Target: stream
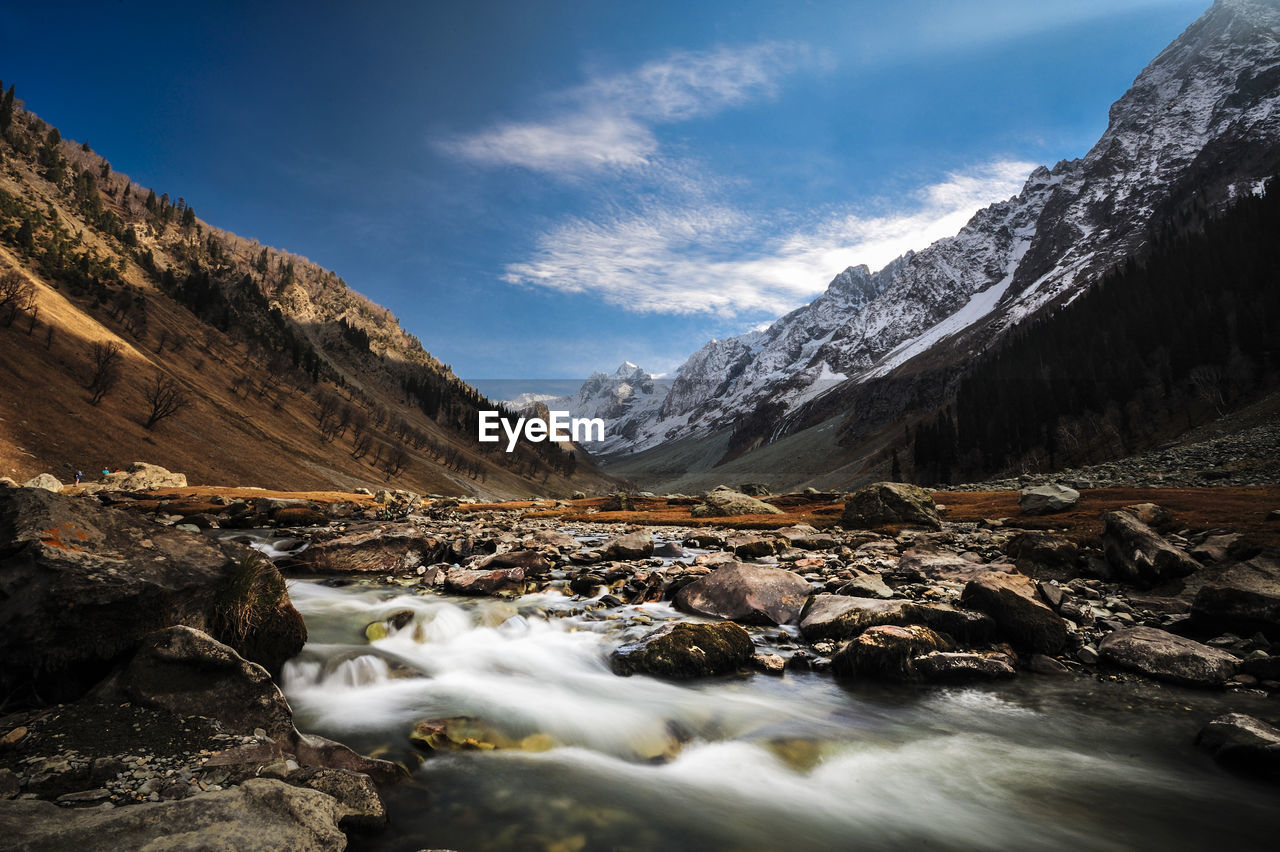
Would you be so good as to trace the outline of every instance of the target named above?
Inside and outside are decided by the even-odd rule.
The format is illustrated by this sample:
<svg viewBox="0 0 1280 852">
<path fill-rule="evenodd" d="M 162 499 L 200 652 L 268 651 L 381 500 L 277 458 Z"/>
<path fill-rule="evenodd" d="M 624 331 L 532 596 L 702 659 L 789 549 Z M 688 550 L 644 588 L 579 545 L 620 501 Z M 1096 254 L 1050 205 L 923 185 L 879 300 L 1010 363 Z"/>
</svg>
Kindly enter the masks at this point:
<svg viewBox="0 0 1280 852">
<path fill-rule="evenodd" d="M 1023 674 L 1012 683 L 978 688 L 934 688 L 841 681 L 816 673 L 758 674 L 685 684 L 612 674 L 607 654 L 667 619 L 690 618 L 661 603 L 583 612 L 583 602 L 553 591 L 510 601 L 410 594 L 382 585 L 358 583 L 335 588 L 311 580 L 292 580 L 289 594 L 307 622 L 311 637 L 302 654 L 286 666 L 282 684 L 301 730 L 313 730 L 374 755 L 418 765 L 412 781 L 387 791 L 391 825 L 382 833 L 352 840 L 356 850 L 572 850 L 1079 849 L 1273 849 L 1279 789 L 1229 776 L 1190 744 L 1202 723 L 1226 710 L 1268 714 L 1268 699 L 1207 693 L 1162 686 Z M 419 721 L 466 716 L 527 748 L 422 753 L 408 737 Z M 364 626 L 401 610 L 411 610 L 413 620 L 374 642 L 365 638 Z M 752 629 L 758 644 L 787 646 L 787 631 Z"/>
</svg>

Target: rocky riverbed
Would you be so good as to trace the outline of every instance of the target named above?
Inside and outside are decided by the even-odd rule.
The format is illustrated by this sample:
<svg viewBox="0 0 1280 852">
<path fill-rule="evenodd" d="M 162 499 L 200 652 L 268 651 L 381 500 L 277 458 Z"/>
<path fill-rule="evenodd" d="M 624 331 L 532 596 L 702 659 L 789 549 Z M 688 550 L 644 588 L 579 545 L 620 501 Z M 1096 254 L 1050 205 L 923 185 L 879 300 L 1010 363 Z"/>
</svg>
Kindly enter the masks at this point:
<svg viewBox="0 0 1280 852">
<path fill-rule="evenodd" d="M 923 489 L 882 483 L 852 495 L 748 496 L 725 489 L 693 500 L 671 500 L 687 521 L 657 523 L 639 499 L 484 505 L 392 492 L 320 499 L 116 490 L 73 498 L 34 488 L 2 491 L 6 591 L 25 588 L 22 611 L 8 610 L 3 636 L 19 665 L 6 672 L 6 688 L 23 705 L 1 721 L 0 824 L 35 833 L 35 848 L 66 848 L 128 810 L 209 801 L 209 813 L 274 825 L 301 848 L 331 848 L 344 833 L 376 847 L 384 796 L 391 801 L 392 839 L 398 815 L 418 827 L 421 790 L 386 786 L 411 769 L 426 783 L 468 785 L 458 753 L 573 754 L 575 748 L 603 749 L 615 759 L 680 766 L 727 735 L 689 707 L 702 689 L 715 707 L 743 690 L 817 701 L 846 722 L 832 735 L 828 716 L 805 723 L 825 731 L 807 747 L 843 749 L 859 723 L 839 701 L 844 690 L 910 690 L 909 718 L 923 695 L 1004 694 L 1085 695 L 1099 683 L 1113 690 L 1163 691 L 1171 706 L 1193 689 L 1201 734 L 1171 721 L 1164 747 L 1186 755 L 1212 755 L 1251 786 L 1277 776 L 1273 695 L 1280 694 L 1280 558 L 1265 542 L 1221 526 L 1202 529 L 1156 504 L 1104 505 L 1097 534 L 1054 528 L 1052 511 L 1082 511 L 1094 496 L 1077 494 L 1070 505 L 1011 517 L 956 520 Z M 576 670 L 584 707 L 646 706 L 659 694 L 670 706 L 652 718 L 665 735 L 610 737 L 562 702 L 560 718 L 500 711 L 533 670 L 554 684 L 558 667 Z M 485 848 L 586 848 L 592 833 L 577 822 L 564 836 L 515 821 Z M 69 588 L 135 614 L 129 619 L 69 615 L 57 588 L 28 589 L 36 570 L 62 572 Z M 465 848 L 465 819 L 484 819 L 484 806 L 447 796 L 462 821 L 435 837 Z M 391 758 L 376 761 L 295 728 L 294 711 L 303 724 Z M 165 571 L 204 578 L 168 600 L 153 590 L 171 581 Z M 256 616 L 228 622 L 233 595 L 247 592 Z M 298 603 L 312 638 L 301 648 L 288 596 Z M 1147 746 L 1160 740 L 1158 717 L 1142 719 Z M 798 738 L 783 718 L 806 711 L 777 705 L 779 731 Z M 374 694 L 402 709 L 388 714 L 366 703 Z M 91 810 L 93 819 L 59 821 L 57 812 Z M 509 658 L 498 662 L 483 655 L 489 642 Z M 297 579 L 286 597 L 277 570 Z M 47 704 L 51 684 L 69 704 Z M 654 843 L 683 845 L 659 831 Z M 386 717 L 375 732 L 360 720 Z M 628 511 L 645 524 L 618 522 Z"/>
</svg>

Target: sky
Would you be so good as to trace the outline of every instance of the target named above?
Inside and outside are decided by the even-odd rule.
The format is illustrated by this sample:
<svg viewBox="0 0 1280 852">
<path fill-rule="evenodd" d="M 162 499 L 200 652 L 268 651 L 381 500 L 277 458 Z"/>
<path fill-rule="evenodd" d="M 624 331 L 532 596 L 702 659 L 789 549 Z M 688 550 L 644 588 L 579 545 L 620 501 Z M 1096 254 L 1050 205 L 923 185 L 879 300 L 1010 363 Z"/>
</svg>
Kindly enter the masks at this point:
<svg viewBox="0 0 1280 852">
<path fill-rule="evenodd" d="M 954 233 L 976 209 L 1016 194 L 1033 167 L 1084 155 L 1105 128 L 1107 109 L 1147 63 L 1206 9 L 1208 0 L 898 0 L 891 2 L 792 0 L 352 2 L 100 2 L 0 4 L 0 81 L 64 136 L 89 145 L 137 182 L 185 199 L 209 223 L 308 258 L 340 274 L 354 289 L 392 310 L 429 350 L 467 380 L 580 378 L 629 360 L 655 372 L 672 371 L 706 342 L 759 327 L 818 296 L 837 273 L 860 262 L 876 270 L 898 255 Z"/>
</svg>

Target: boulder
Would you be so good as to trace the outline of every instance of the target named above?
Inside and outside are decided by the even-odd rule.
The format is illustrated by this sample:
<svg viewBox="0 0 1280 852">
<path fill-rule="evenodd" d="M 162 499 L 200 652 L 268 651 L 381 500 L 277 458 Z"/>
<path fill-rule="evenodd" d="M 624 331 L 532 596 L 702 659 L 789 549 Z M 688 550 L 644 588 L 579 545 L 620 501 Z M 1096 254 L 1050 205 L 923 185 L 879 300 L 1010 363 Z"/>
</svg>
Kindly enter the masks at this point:
<svg viewBox="0 0 1280 852">
<path fill-rule="evenodd" d="M 737 490 L 741 493 L 754 497 L 762 497 L 769 496 L 771 493 L 768 486 L 762 483 L 744 483 L 739 485 Z"/>
<path fill-rule="evenodd" d="M 419 565 L 432 563 L 443 559 L 448 549 L 446 544 L 425 534 L 414 524 L 401 523 L 362 529 L 317 542 L 279 564 L 285 571 L 325 574 L 360 573 L 393 573 L 411 569 Z"/>
<path fill-rule="evenodd" d="M 922 548 L 912 548 L 903 552 L 895 569 L 887 572 L 891 582 L 902 583 L 935 582 L 939 581 L 961 583 L 992 573 L 1007 573 L 1015 571 L 1014 566 L 1006 564 L 973 562 L 950 552 L 940 552 Z"/>
<path fill-rule="evenodd" d="M 1191 616 L 1195 629 L 1208 633 L 1218 634 L 1228 632 L 1247 637 L 1260 631 L 1273 642 L 1280 642 L 1280 559 L 1272 552 L 1266 552 L 1247 561 L 1226 567 L 1216 574 L 1211 581 L 1200 589 L 1192 603 Z"/>
<path fill-rule="evenodd" d="M 1015 560 L 1017 571 L 1042 581 L 1050 580 L 1067 581 L 1079 576 L 1076 566 L 1080 548 L 1068 539 L 1043 531 L 1026 531 L 1018 534 L 1006 544 L 1005 552 Z"/>
<path fill-rule="evenodd" d="M 245 732 L 262 728 L 273 738 L 283 741 L 292 736 L 294 729 L 291 710 L 284 696 L 263 667 L 244 659 L 230 647 L 191 627 L 180 625 L 160 630 L 144 638 L 129 661 L 94 691 L 97 700 L 116 703 L 126 701 L 149 708 L 166 710 L 181 716 L 202 716 L 218 719 L 231 730 Z"/>
<path fill-rule="evenodd" d="M 1006 654 L 987 654 L 933 651 L 911 660 L 910 667 L 915 677 L 928 682 L 954 685 L 1010 679 L 1016 675 L 1012 659 Z"/>
<path fill-rule="evenodd" d="M 67 809 L 39 800 L 0 801 L 0 835 L 25 849 L 74 852 L 92 849 L 196 849 L 214 852 L 264 852 L 289 848 L 298 852 L 328 852 L 345 849 L 348 841 L 338 825 L 344 810 L 333 797 L 319 791 L 290 785 L 278 779 L 249 779 L 237 787 L 174 801 L 141 804 L 119 808 Z"/>
<path fill-rule="evenodd" d="M 321 768 L 306 768 L 292 771 L 286 779 L 289 784 L 318 791 L 334 798 L 339 803 L 339 826 L 344 830 L 355 830 L 366 831 L 379 828 L 386 824 L 387 816 L 385 805 L 371 778 L 366 774 L 343 769 Z"/>
<path fill-rule="evenodd" d="M 986 614 L 992 618 L 1001 634 L 1020 650 L 1046 654 L 1057 654 L 1065 647 L 1067 636 L 1066 622 L 1039 598 L 1035 581 L 1022 574 L 991 573 L 967 582 L 961 598 L 963 604 Z"/>
<path fill-rule="evenodd" d="M 995 633 L 995 624 L 989 616 L 940 603 L 918 603 L 906 600 L 880 600 L 839 595 L 819 594 L 812 597 L 803 612 L 800 624 L 801 635 L 808 641 L 849 639 L 876 625 L 922 625 L 964 644 L 980 644 L 991 641 Z"/>
<path fill-rule="evenodd" d="M 162 467 L 143 462 L 133 462 L 125 471 L 110 473 L 103 476 L 100 483 L 103 488 L 111 490 L 132 491 L 140 491 L 158 488 L 185 488 L 188 484 L 185 474 L 173 473 Z"/>
<path fill-rule="evenodd" d="M 624 492 L 617 492 L 609 497 L 600 507 L 600 511 L 604 512 L 627 511 L 625 512 L 635 511 L 635 507 L 634 502 L 631 496 Z"/>
<path fill-rule="evenodd" d="M 1047 484 L 1021 489 L 1019 496 L 1019 509 L 1023 515 L 1037 515 L 1061 512 L 1072 508 L 1079 502 L 1080 496 L 1078 490 L 1059 484 Z"/>
<path fill-rule="evenodd" d="M 606 558 L 619 560 L 632 559 L 643 559 L 652 555 L 654 548 L 654 542 L 651 534 L 646 531 L 639 531 L 612 538 L 599 547 Z"/>
<path fill-rule="evenodd" d="M 1166 531 L 1174 525 L 1174 519 L 1171 513 L 1156 504 L 1148 502 L 1126 506 L 1121 510 L 1131 515 L 1140 522 L 1160 532 Z"/>
<path fill-rule="evenodd" d="M 57 493 L 61 492 L 63 485 L 57 478 L 47 473 L 42 473 L 37 476 L 30 479 L 23 483 L 21 487 L 28 488 L 37 488 L 46 490 Z"/>
<path fill-rule="evenodd" d="M 1220 687 L 1235 674 L 1239 666 L 1237 658 L 1225 651 L 1155 628 L 1139 626 L 1115 631 L 1103 639 L 1098 648 L 1101 659 L 1121 667 L 1136 671 L 1156 679 L 1198 687 Z"/>
<path fill-rule="evenodd" d="M 795 621 L 810 594 L 810 584 L 798 575 L 786 570 L 762 565 L 732 563 L 717 569 L 682 588 L 675 597 L 675 606 L 684 611 L 707 616 L 730 619 L 750 624 L 780 625 Z"/>
<path fill-rule="evenodd" d="M 747 534 L 731 537 L 727 541 L 725 546 L 739 558 L 751 558 L 775 554 L 775 539 L 757 534 Z"/>
<path fill-rule="evenodd" d="M 944 638 L 923 625 L 878 625 L 868 629 L 842 647 L 832 658 L 832 669 L 837 675 L 883 677 L 891 679 L 907 679 L 913 676 L 912 659 L 933 651 L 948 650 L 949 645 Z"/>
<path fill-rule="evenodd" d="M 1192 557 L 1203 564 L 1217 563 L 1226 560 L 1230 549 L 1242 539 L 1241 535 L 1234 533 L 1221 534 L 1209 536 L 1189 552 Z"/>
<path fill-rule="evenodd" d="M 806 550 L 828 550 L 836 547 L 839 543 L 835 537 L 829 534 L 821 532 L 809 525 L 802 524 L 776 530 L 776 533 L 786 539 L 789 545 L 796 548 Z"/>
<path fill-rule="evenodd" d="M 888 599 L 894 596 L 894 590 L 888 586 L 879 574 L 858 575 L 838 588 L 838 594 L 858 597 Z"/>
<path fill-rule="evenodd" d="M 521 594 L 525 588 L 525 573 L 523 568 L 504 568 L 489 570 L 454 567 L 446 571 L 444 581 L 445 588 L 451 592 L 464 595 L 493 595 L 505 593 Z"/>
<path fill-rule="evenodd" d="M 1105 558 L 1115 579 L 1143 588 L 1150 588 L 1169 580 L 1187 576 L 1200 567 L 1199 563 L 1167 542 L 1162 536 L 1127 512 L 1103 512 L 1104 528 L 1102 538 Z"/>
<path fill-rule="evenodd" d="M 0 692 L 13 696 L 33 690 L 44 702 L 74 700 L 103 678 L 148 634 L 177 624 L 199 629 L 234 647 L 240 654 L 275 673 L 301 649 L 307 635 L 304 622 L 289 600 L 284 579 L 260 554 L 244 546 L 158 525 L 133 514 L 39 489 L 0 490 L 0 539 L 6 551 L 0 570 L 0 655 L 6 662 L 0 674 Z"/>
<path fill-rule="evenodd" d="M 726 489 L 718 489 L 707 493 L 703 502 L 696 505 L 691 509 L 691 517 L 722 517 L 767 514 L 784 514 L 781 509 L 742 493 Z"/>
<path fill-rule="evenodd" d="M 526 577 L 539 577 L 547 575 L 552 569 L 553 565 L 546 557 L 534 550 L 517 550 L 493 554 L 467 566 L 473 569 L 483 570 L 519 568 L 523 570 Z"/>
<path fill-rule="evenodd" d="M 920 525 L 934 529 L 941 529 L 941 523 L 933 498 L 927 490 L 911 484 L 887 482 L 880 482 L 865 487 L 852 494 L 846 502 L 841 521 L 845 528 L 865 529 L 890 524 Z"/>
<path fill-rule="evenodd" d="M 729 620 L 716 623 L 668 623 L 644 636 L 638 641 L 621 646 L 611 655 L 611 666 L 616 673 L 626 675 L 641 673 L 676 679 L 687 679 L 736 672 L 749 663 L 753 657 L 754 647 L 749 634 L 739 625 Z"/>
<path fill-rule="evenodd" d="M 1228 713 L 1215 718 L 1200 731 L 1197 737 L 1196 744 L 1209 751 L 1218 762 L 1231 769 L 1274 779 L 1280 779 L 1280 729 L 1249 715 L 1238 713 Z"/>
</svg>

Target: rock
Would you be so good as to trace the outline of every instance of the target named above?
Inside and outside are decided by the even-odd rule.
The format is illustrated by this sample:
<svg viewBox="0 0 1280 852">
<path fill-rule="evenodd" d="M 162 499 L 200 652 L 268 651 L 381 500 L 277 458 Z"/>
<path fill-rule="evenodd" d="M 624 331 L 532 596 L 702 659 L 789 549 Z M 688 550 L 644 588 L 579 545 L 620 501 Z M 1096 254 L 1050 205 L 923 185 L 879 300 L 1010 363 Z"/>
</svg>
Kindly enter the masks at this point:
<svg viewBox="0 0 1280 852">
<path fill-rule="evenodd" d="M 523 570 L 526 577 L 539 577 L 547 575 L 552 570 L 553 565 L 546 557 L 534 550 L 517 550 L 493 554 L 467 566 L 475 570 L 492 570 L 502 568 L 519 568 Z"/>
<path fill-rule="evenodd" d="M 14 696 L 34 689 L 45 702 L 74 700 L 103 678 L 148 634 L 179 623 L 201 630 L 234 647 L 241 655 L 275 672 L 300 651 L 306 637 L 305 624 L 288 599 L 285 581 L 271 564 L 248 547 L 158 525 L 126 512 L 39 489 L 0 490 L 0 539 L 7 544 L 0 570 L 0 658 L 6 661 L 0 676 L 0 693 Z"/>
<path fill-rule="evenodd" d="M 652 556 L 663 558 L 681 559 L 686 557 L 686 552 L 677 542 L 669 541 L 655 547 Z"/>
<path fill-rule="evenodd" d="M 923 625 L 963 643 L 982 643 L 990 640 L 994 633 L 994 622 L 985 615 L 956 608 L 946 604 L 921 604 L 906 600 L 879 600 L 841 595 L 819 594 L 812 597 L 803 611 L 800 626 L 801 634 L 810 642 L 832 639 L 840 640 L 853 637 L 875 625 Z"/>
<path fill-rule="evenodd" d="M 894 591 L 887 585 L 879 574 L 860 575 L 840 586 L 838 593 L 841 595 L 870 598 L 889 599 L 893 597 Z"/>
<path fill-rule="evenodd" d="M 845 504 L 840 524 L 847 528 L 864 529 L 890 524 L 920 525 L 934 529 L 941 529 L 941 522 L 932 497 L 928 491 L 917 486 L 903 483 L 880 482 L 862 488 L 849 497 Z"/>
<path fill-rule="evenodd" d="M 275 510 L 271 515 L 271 521 L 274 526 L 287 527 L 298 527 L 321 526 L 327 525 L 330 521 L 329 517 L 317 507 L 311 506 L 301 506 L 297 507 L 286 507 Z"/>
<path fill-rule="evenodd" d="M 767 485 L 760 483 L 744 483 L 738 486 L 738 492 L 754 497 L 760 497 L 769 496 L 771 493 Z"/>
<path fill-rule="evenodd" d="M 93 692 L 99 700 L 113 702 L 127 701 L 146 707 L 167 710 L 181 716 L 199 715 L 217 719 L 234 731 L 247 731 L 262 727 L 272 738 L 283 741 L 293 735 L 292 711 L 282 693 L 262 666 L 245 660 L 230 647 L 193 628 L 179 625 L 158 631 L 144 638 L 138 649 L 122 669 Z"/>
<path fill-rule="evenodd" d="M 706 494 L 703 502 L 693 507 L 690 514 L 694 517 L 722 517 L 767 514 L 783 514 L 783 510 L 748 495 L 725 489 L 727 490 L 715 490 Z"/>
<path fill-rule="evenodd" d="M 1076 564 L 1080 549 L 1074 542 L 1053 534 L 1039 531 L 1027 531 L 1018 534 L 1006 544 L 1005 552 L 1014 559 L 1018 571 L 1039 580 L 1050 580 L 1067 581 L 1078 576 Z"/>
<path fill-rule="evenodd" d="M 287 848 L 296 852 L 328 852 L 345 849 L 348 840 L 338 826 L 343 810 L 334 798 L 318 791 L 292 786 L 279 780 L 249 779 L 237 787 L 170 802 L 147 803 L 121 808 L 66 809 L 44 801 L 25 800 L 0 802 L 0 837 L 19 840 L 22 848 L 45 850 L 126 849 L 207 850 L 214 852 L 265 852 Z"/>
<path fill-rule="evenodd" d="M 105 474 L 99 482 L 104 489 L 126 491 L 140 491 L 158 488 L 185 488 L 188 484 L 185 474 L 173 473 L 162 467 L 142 462 L 132 462 L 126 471 Z"/>
<path fill-rule="evenodd" d="M 1263 634 L 1272 641 L 1280 642 L 1280 561 L 1272 551 L 1223 569 L 1195 595 L 1191 609 L 1192 622 L 1196 629 L 1208 633 L 1232 632 L 1241 635 Z"/>
<path fill-rule="evenodd" d="M 915 676 L 930 683 L 961 684 L 1010 679 L 1017 675 L 1011 660 L 1006 654 L 986 654 L 934 651 L 912 659 L 909 666 Z"/>
<path fill-rule="evenodd" d="M 521 594 L 525 588 L 525 571 L 521 568 L 494 569 L 489 571 L 461 568 L 451 568 L 446 571 L 444 582 L 445 588 L 451 592 L 464 595 L 493 595 L 506 593 Z"/>
<path fill-rule="evenodd" d="M 1137 626 L 1115 631 L 1102 640 L 1098 648 L 1101 659 L 1123 668 L 1130 669 L 1160 680 L 1200 687 L 1220 687 L 1236 673 L 1239 663 L 1234 656 L 1226 652 L 1156 628 Z"/>
<path fill-rule="evenodd" d="M 342 769 L 319 768 L 315 769 L 300 769 L 289 773 L 286 780 L 293 785 L 319 791 L 336 799 L 339 804 L 339 826 L 345 830 L 367 830 L 379 828 L 387 823 L 387 815 L 385 805 L 372 780 L 368 775 Z"/>
<path fill-rule="evenodd" d="M 636 511 L 632 498 L 624 492 L 617 492 L 609 497 L 600 507 L 600 511 L 607 512 L 626 511 L 624 512 Z"/>
<path fill-rule="evenodd" d="M 1107 562 L 1115 578 L 1142 588 L 1150 588 L 1169 580 L 1187 576 L 1200 567 L 1196 561 L 1171 545 L 1155 531 L 1126 512 L 1103 512 L 1104 527 L 1102 541 Z"/>
<path fill-rule="evenodd" d="M 832 671 L 838 675 L 847 676 L 854 675 L 906 679 L 913 675 L 911 661 L 916 657 L 935 651 L 948 650 L 948 643 L 929 628 L 919 625 L 896 626 L 892 625 L 879 625 L 869 628 L 843 646 L 832 659 Z"/>
<path fill-rule="evenodd" d="M 786 539 L 789 545 L 796 548 L 806 550 L 828 550 L 836 547 L 839 543 L 835 537 L 829 534 L 821 532 L 809 525 L 802 524 L 776 530 L 776 533 Z"/>
<path fill-rule="evenodd" d="M 611 655 L 611 665 L 616 673 L 626 675 L 641 673 L 676 679 L 687 679 L 736 672 L 751 661 L 754 651 L 752 640 L 742 627 L 730 620 L 716 623 L 687 623 L 671 622 L 646 635 L 636 642 L 621 646 Z"/>
<path fill-rule="evenodd" d="M 1041 654 L 1032 654 L 1030 658 L 1028 666 L 1030 670 L 1038 674 L 1049 675 L 1061 675 L 1069 673 L 1070 670 L 1056 658 Z"/>
<path fill-rule="evenodd" d="M 308 548 L 280 563 L 283 570 L 321 574 L 360 573 L 396 573 L 445 559 L 448 547 L 444 542 L 427 536 L 414 524 L 398 523 L 349 533 L 325 540 L 316 541 Z"/>
<path fill-rule="evenodd" d="M 730 619 L 750 624 L 780 625 L 795 621 L 810 594 L 810 584 L 798 575 L 783 569 L 760 565 L 732 563 L 715 570 L 682 588 L 675 597 L 675 606 L 684 611 L 707 616 Z"/>
<path fill-rule="evenodd" d="M 1240 668 L 1242 672 L 1251 675 L 1260 680 L 1280 680 L 1280 655 L 1269 655 L 1261 651 L 1258 656 L 1251 655 L 1243 661 Z"/>
<path fill-rule="evenodd" d="M 1072 508 L 1079 502 L 1080 494 L 1075 489 L 1059 484 L 1047 484 L 1021 489 L 1019 496 L 1019 509 L 1023 515 L 1037 515 L 1061 512 Z"/>
<path fill-rule="evenodd" d="M 887 573 L 892 583 L 913 583 L 931 581 L 942 581 L 962 583 L 993 572 L 1007 573 L 1015 570 L 1012 565 L 997 563 L 988 564 L 971 562 L 955 554 L 918 548 L 910 548 L 902 553 L 897 567 Z"/>
<path fill-rule="evenodd" d="M 6 768 L 0 768 L 0 800 L 6 800 L 16 798 L 21 791 L 20 784 L 20 777 L 10 769 Z"/>
<path fill-rule="evenodd" d="M 61 492 L 63 485 L 57 478 L 47 473 L 42 473 L 37 476 L 23 483 L 21 487 L 28 488 L 37 488 L 46 490 L 57 493 Z"/>
<path fill-rule="evenodd" d="M 586 493 L 580 490 L 576 490 L 571 493 L 570 499 L 575 500 L 582 500 L 586 499 Z"/>
<path fill-rule="evenodd" d="M 770 654 L 757 653 L 753 655 L 752 663 L 755 668 L 769 674 L 781 675 L 785 673 L 786 665 L 786 660 L 778 654 L 774 653 Z"/>
<path fill-rule="evenodd" d="M 1198 561 L 1205 564 L 1221 562 L 1227 559 L 1230 547 L 1242 539 L 1239 534 L 1230 533 L 1210 536 L 1190 551 L 1190 555 Z"/>
<path fill-rule="evenodd" d="M 989 615 L 995 622 L 1001 634 L 1020 650 L 1049 654 L 1058 654 L 1066 644 L 1067 632 L 1064 620 L 1038 598 L 1036 584 L 1031 578 L 1020 574 L 992 573 L 970 581 L 965 587 L 961 599 L 962 603 Z"/>
<path fill-rule="evenodd" d="M 606 558 L 620 560 L 633 559 L 642 559 L 652 555 L 654 548 L 654 542 L 651 534 L 645 531 L 638 531 L 613 538 L 603 544 L 600 549 Z"/>
<path fill-rule="evenodd" d="M 775 552 L 775 540 L 761 535 L 748 534 L 731 537 L 727 541 L 725 546 L 739 558 L 750 558 L 771 555 Z"/>
<path fill-rule="evenodd" d="M 1274 779 L 1280 779 L 1280 729 L 1249 715 L 1238 713 L 1229 713 L 1216 717 L 1198 733 L 1196 744 L 1209 751 L 1218 762 L 1231 769 Z"/>
<path fill-rule="evenodd" d="M 1131 515 L 1140 522 L 1158 531 L 1164 532 L 1174 524 L 1173 516 L 1168 511 L 1156 504 L 1148 502 L 1126 506 L 1121 510 Z"/>
</svg>

